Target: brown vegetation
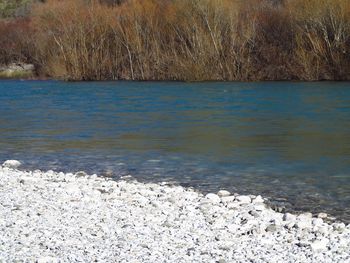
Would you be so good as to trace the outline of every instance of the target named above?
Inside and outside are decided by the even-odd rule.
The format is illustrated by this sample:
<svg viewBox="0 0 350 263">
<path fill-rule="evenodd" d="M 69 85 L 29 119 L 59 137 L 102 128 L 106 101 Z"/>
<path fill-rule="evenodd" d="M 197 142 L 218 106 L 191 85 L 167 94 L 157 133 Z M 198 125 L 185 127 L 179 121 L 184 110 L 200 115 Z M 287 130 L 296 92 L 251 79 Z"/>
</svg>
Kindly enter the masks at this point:
<svg viewBox="0 0 350 263">
<path fill-rule="evenodd" d="M 31 57 L 30 53 L 31 51 L 31 39 L 30 34 L 31 28 L 29 19 L 15 19 L 17 20 L 6 21 L 6 20 L 0 21 L 0 64 L 8 64 L 12 62 L 17 61 L 27 62 Z"/>
<path fill-rule="evenodd" d="M 7 63 L 19 60 L 31 61 L 36 64 L 39 74 L 59 78 L 78 80 L 130 79 L 145 80 L 317 80 L 321 79 L 338 80 L 350 80 L 350 0 L 288 0 L 282 1 L 260 0 L 139 0 L 48 0 L 43 3 L 35 3 L 29 19 L 0 22 L 0 63 Z"/>
</svg>

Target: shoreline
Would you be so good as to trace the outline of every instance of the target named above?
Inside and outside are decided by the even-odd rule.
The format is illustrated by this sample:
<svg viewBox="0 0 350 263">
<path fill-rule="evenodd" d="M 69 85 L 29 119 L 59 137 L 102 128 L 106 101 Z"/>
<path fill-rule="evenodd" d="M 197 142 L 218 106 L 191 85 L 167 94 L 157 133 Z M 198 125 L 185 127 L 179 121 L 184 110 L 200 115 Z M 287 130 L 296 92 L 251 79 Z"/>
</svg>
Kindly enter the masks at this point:
<svg viewBox="0 0 350 263">
<path fill-rule="evenodd" d="M 350 82 L 350 79 L 345 79 L 339 80 L 333 79 L 317 79 L 313 80 L 301 79 L 290 79 L 292 80 L 284 79 L 274 79 L 258 80 L 260 79 L 252 80 L 224 80 L 226 79 L 218 80 L 207 79 L 199 80 L 172 79 L 134 79 L 134 80 L 126 78 L 116 79 L 94 80 L 86 80 L 82 79 L 74 80 L 61 78 L 47 77 L 43 77 L 30 73 L 30 75 L 25 75 L 17 77 L 18 76 L 5 76 L 6 73 L 0 72 L 0 80 L 12 80 L 17 81 L 15 80 L 26 81 L 60 81 L 69 83 L 80 82 L 87 82 L 85 83 L 94 82 L 162 82 L 185 83 L 232 83 L 281 83 L 285 82 L 294 83 L 325 83 L 329 82 L 342 83 Z"/>
<path fill-rule="evenodd" d="M 350 259 L 350 226 L 343 223 L 327 223 L 321 218 L 327 216 L 321 213 L 317 219 L 311 213 L 295 214 L 277 212 L 268 207 L 261 195 L 254 198 L 246 195 L 231 196 L 226 190 L 205 195 L 190 188 L 163 184 L 132 182 L 123 180 L 117 181 L 80 172 L 74 174 L 49 171 L 24 171 L 16 170 L 21 163 L 14 161 L 6 161 L 0 169 L 0 228 L 3 233 L 0 238 L 0 260 L 6 262 L 20 260 L 47 262 L 85 261 L 124 262 L 246 262 L 250 260 L 257 262 L 344 262 Z"/>
<path fill-rule="evenodd" d="M 326 79 L 322 78 L 314 79 L 307 79 L 297 78 L 293 79 L 289 78 L 254 79 L 244 80 L 246 79 L 211 79 L 213 78 L 205 79 L 206 78 L 199 79 L 195 79 L 177 78 L 179 79 L 171 78 L 138 78 L 132 79 L 127 77 L 123 78 L 115 79 L 74 79 L 62 77 L 58 77 L 44 76 L 37 73 L 37 68 L 35 68 L 34 64 L 30 64 L 21 62 L 14 62 L 7 65 L 0 65 L 0 80 L 9 80 L 42 81 L 52 81 L 77 82 L 116 82 L 120 81 L 133 82 L 169 82 L 192 83 L 210 83 L 223 82 L 227 83 L 231 82 L 238 83 L 265 83 L 270 82 L 277 83 L 281 82 L 302 83 L 329 82 L 349 82 L 350 79 Z"/>
</svg>

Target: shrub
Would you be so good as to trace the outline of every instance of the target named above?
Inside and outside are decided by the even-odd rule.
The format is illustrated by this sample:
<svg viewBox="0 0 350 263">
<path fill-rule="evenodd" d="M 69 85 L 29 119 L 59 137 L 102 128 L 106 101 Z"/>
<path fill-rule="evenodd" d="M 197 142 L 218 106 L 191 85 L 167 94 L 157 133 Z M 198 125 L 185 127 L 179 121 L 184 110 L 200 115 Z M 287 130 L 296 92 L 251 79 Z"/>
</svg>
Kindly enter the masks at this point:
<svg viewBox="0 0 350 263">
<path fill-rule="evenodd" d="M 296 56 L 300 62 L 300 74 L 302 78 L 314 80 L 321 79 L 346 79 L 350 77 L 350 2 L 346 0 L 295 0 L 289 2 L 289 7 L 296 19 L 295 24 L 297 28 L 295 35 L 297 43 Z"/>
<path fill-rule="evenodd" d="M 124 1 L 110 0 L 49 0 L 35 4 L 30 19 L 15 22 L 1 22 L 0 27 L 1 39 L 0 53 L 3 64 L 13 60 L 25 60 L 34 61 L 39 72 L 52 77 L 79 80 L 123 79 L 154 80 L 170 79 L 177 80 L 283 80 L 350 79 L 350 2 L 346 0 L 254 0 L 247 1 L 235 0 L 128 0 Z"/>
<path fill-rule="evenodd" d="M 0 0 L 0 17 L 4 18 L 5 17 L 19 16 L 23 16 L 28 13 L 30 2 L 31 4 L 31 0 Z"/>
<path fill-rule="evenodd" d="M 15 20 L 0 20 L 0 64 L 8 64 L 12 62 L 30 62 L 32 55 L 32 43 L 30 21 L 29 19 L 19 19 Z"/>
</svg>

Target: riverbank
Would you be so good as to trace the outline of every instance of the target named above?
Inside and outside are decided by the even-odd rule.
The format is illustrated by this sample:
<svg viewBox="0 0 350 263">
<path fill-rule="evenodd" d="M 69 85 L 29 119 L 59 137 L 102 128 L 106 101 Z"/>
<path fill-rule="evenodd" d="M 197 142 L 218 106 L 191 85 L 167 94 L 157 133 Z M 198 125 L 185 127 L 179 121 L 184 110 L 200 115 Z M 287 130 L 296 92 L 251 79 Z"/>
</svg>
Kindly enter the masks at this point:
<svg viewBox="0 0 350 263">
<path fill-rule="evenodd" d="M 33 79 L 35 76 L 35 69 L 34 65 L 30 64 L 22 63 L 13 63 L 8 65 L 2 66 L 0 66 L 0 79 Z"/>
<path fill-rule="evenodd" d="M 37 171 L 17 171 L 18 162 L 7 162 L 0 170 L 0 227 L 2 235 L 0 237 L 0 261 L 11 262 L 18 260 L 45 262 L 97 261 L 110 262 L 281 262 L 345 262 L 350 259 L 350 225 L 339 223 L 328 224 L 321 218 L 314 218 L 308 213 L 297 215 L 278 213 L 267 207 L 263 198 L 250 196 L 232 196 L 226 191 L 221 191 L 217 194 L 209 194 L 205 196 L 191 189 L 163 184 L 145 184 L 137 182 L 115 181 L 80 172 L 75 174 Z"/>
</svg>

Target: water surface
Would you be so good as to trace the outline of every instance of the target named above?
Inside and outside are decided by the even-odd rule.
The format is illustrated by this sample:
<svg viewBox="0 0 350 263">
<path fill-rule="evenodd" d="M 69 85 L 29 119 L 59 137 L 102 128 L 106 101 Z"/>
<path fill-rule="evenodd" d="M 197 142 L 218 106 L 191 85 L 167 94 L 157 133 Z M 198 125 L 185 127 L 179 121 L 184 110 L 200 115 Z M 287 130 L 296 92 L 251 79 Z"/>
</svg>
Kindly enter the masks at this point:
<svg viewBox="0 0 350 263">
<path fill-rule="evenodd" d="M 116 177 L 131 175 L 141 181 L 168 181 L 197 188 L 205 192 L 227 189 L 233 192 L 263 195 L 282 202 L 290 210 L 326 211 L 345 220 L 350 220 L 350 83 L 345 82 L 299 83 L 278 82 L 264 83 L 196 83 L 156 82 L 76 82 L 72 83 L 51 81 L 0 81 L 0 161 L 11 158 L 23 161 L 26 169 L 48 169 L 68 171 L 84 170 L 101 174 L 112 174 Z"/>
</svg>

